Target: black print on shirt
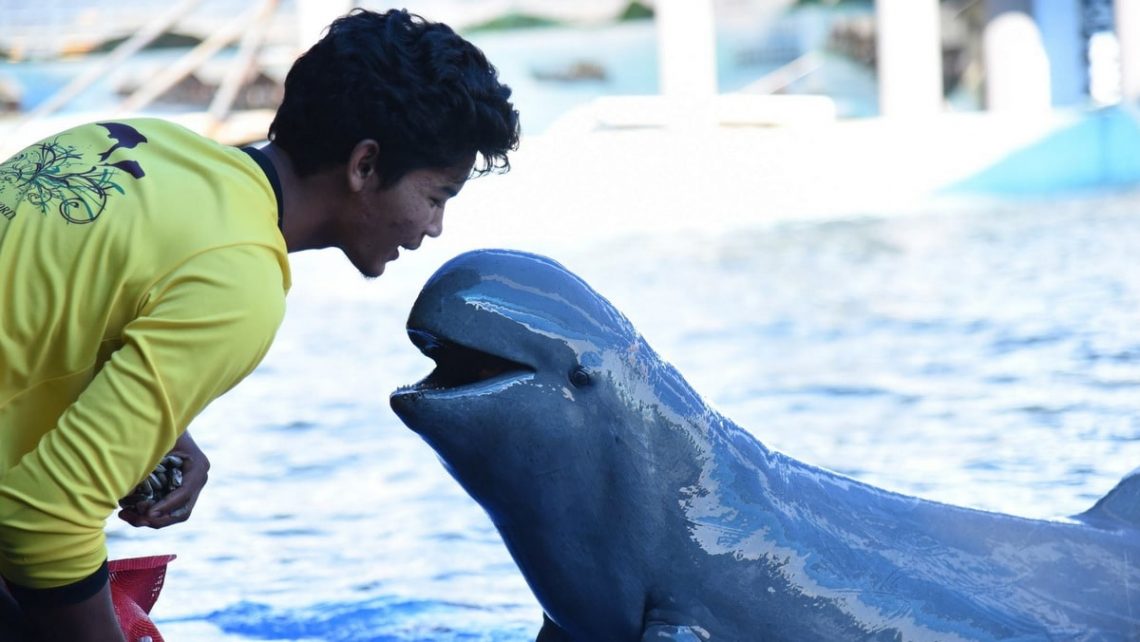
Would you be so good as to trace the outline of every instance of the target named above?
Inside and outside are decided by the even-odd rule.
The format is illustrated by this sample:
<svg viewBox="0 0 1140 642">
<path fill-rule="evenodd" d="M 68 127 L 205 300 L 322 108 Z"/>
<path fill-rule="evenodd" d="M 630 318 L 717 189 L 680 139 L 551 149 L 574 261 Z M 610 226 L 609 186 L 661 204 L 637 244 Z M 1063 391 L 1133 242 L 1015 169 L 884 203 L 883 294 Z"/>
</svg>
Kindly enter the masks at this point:
<svg viewBox="0 0 1140 642">
<path fill-rule="evenodd" d="M 19 204 L 26 202 L 36 207 L 45 215 L 54 210 L 70 223 L 83 224 L 94 222 L 104 210 L 112 192 L 125 193 L 123 186 L 117 182 L 123 171 L 137 181 L 146 175 L 138 161 L 127 159 L 107 163 L 111 154 L 120 149 L 132 149 L 148 141 L 146 137 L 129 125 L 113 122 L 97 123 L 108 131 L 108 138 L 115 142 L 111 147 L 99 154 L 99 162 L 93 164 L 75 145 L 67 144 L 66 135 L 33 145 L 0 165 L 0 214 L 9 220 L 14 218 Z M 5 197 L 6 193 L 15 195 L 14 199 Z"/>
</svg>

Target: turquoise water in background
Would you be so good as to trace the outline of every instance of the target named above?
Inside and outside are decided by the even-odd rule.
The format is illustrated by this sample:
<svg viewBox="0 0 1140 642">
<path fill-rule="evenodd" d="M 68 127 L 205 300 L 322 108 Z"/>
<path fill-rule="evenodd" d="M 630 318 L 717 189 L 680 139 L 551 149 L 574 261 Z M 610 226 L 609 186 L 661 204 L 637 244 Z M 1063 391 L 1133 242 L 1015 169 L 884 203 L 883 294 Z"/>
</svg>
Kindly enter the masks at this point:
<svg viewBox="0 0 1140 642">
<path fill-rule="evenodd" d="M 889 489 L 983 509 L 1044 518 L 1082 512 L 1140 462 L 1140 335 L 1135 328 L 1140 296 L 1138 193 L 925 212 L 911 216 L 761 224 L 698 234 L 662 231 L 615 238 L 587 228 L 547 250 L 610 299 L 712 404 L 768 445 L 795 457 Z M 335 252 L 294 255 L 295 285 L 278 339 L 260 369 L 196 420 L 191 430 L 212 459 L 211 481 L 190 522 L 158 533 L 114 525 L 110 541 L 113 557 L 177 552 L 155 615 L 169 640 L 533 641 L 541 613 L 487 518 L 446 473 L 430 449 L 389 411 L 387 397 L 394 388 L 425 376 L 432 366 L 403 335 L 404 318 L 424 279 L 452 254 L 431 243 L 396 263 L 378 281 L 364 282 Z"/>
</svg>

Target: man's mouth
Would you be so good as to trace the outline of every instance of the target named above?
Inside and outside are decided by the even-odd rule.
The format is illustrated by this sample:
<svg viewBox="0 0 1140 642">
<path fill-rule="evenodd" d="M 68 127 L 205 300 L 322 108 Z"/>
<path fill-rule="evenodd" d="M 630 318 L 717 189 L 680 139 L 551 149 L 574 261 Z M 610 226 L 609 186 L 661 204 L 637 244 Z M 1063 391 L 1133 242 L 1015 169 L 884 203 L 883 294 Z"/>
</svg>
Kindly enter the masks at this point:
<svg viewBox="0 0 1140 642">
<path fill-rule="evenodd" d="M 415 384 L 402 388 L 397 392 L 412 391 L 449 391 L 505 382 L 533 375 L 534 369 L 514 361 L 443 339 L 421 330 L 409 329 L 408 333 L 411 340 L 422 352 L 436 363 L 435 369 L 426 377 Z"/>
</svg>

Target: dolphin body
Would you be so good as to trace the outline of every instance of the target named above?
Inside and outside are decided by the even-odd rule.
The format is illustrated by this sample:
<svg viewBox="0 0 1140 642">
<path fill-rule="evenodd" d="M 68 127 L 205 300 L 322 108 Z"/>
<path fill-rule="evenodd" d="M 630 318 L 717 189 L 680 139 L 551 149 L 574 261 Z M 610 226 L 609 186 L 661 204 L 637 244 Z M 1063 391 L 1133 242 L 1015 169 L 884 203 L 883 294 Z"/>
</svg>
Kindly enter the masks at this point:
<svg viewBox="0 0 1140 642">
<path fill-rule="evenodd" d="M 392 393 L 391 406 L 403 421 L 429 443 L 458 482 L 486 510 L 545 613 L 539 642 L 936 640 L 941 641 L 1140 640 L 1140 475 L 1134 472 L 1086 513 L 1058 521 L 1035 520 L 943 504 L 880 489 L 776 453 L 702 401 L 674 368 L 660 359 L 621 313 L 576 276 L 549 258 L 510 251 L 484 250 L 456 256 L 428 280 L 412 309 L 407 328 L 412 341 L 437 364 L 426 379 Z"/>
</svg>

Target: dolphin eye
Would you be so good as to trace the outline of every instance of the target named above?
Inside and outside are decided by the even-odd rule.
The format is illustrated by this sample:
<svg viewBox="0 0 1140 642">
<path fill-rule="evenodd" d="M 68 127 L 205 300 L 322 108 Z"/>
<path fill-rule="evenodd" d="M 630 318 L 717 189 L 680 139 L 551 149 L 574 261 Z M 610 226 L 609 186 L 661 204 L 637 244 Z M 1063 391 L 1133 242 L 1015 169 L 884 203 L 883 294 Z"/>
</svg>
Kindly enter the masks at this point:
<svg viewBox="0 0 1140 642">
<path fill-rule="evenodd" d="M 576 366 L 571 371 L 569 375 L 569 379 L 574 386 L 580 388 L 587 386 L 591 383 L 591 378 L 589 372 L 583 366 Z"/>
</svg>

